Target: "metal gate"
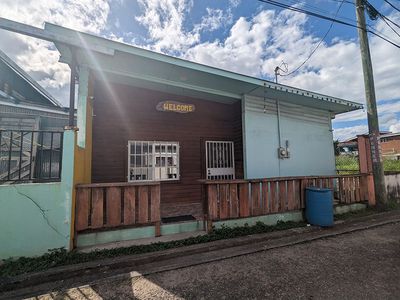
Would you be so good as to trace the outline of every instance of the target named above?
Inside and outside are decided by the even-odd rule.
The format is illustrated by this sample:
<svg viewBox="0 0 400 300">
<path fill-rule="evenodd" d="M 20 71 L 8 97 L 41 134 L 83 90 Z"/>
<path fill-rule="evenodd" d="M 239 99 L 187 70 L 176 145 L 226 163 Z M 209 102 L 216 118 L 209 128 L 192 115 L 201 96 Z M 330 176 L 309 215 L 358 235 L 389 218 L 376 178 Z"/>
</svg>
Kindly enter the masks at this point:
<svg viewBox="0 0 400 300">
<path fill-rule="evenodd" d="M 206 141 L 206 176 L 208 180 L 235 179 L 234 149 L 234 143 L 230 141 Z"/>
</svg>

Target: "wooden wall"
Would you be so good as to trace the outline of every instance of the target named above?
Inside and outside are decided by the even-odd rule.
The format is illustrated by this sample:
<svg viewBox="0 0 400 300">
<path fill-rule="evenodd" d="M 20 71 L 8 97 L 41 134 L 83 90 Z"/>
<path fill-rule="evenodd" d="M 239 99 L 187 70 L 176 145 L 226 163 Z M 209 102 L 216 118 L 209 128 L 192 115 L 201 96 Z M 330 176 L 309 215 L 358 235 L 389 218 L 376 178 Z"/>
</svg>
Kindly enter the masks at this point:
<svg viewBox="0 0 400 300">
<path fill-rule="evenodd" d="M 108 182 L 122 182 L 127 181 L 127 146 L 128 140 L 141 140 L 178 141 L 180 145 L 180 181 L 161 183 L 161 201 L 162 217 L 186 214 L 191 214 L 199 216 L 203 214 L 203 206 L 204 192 L 203 187 L 197 180 L 205 178 L 205 140 L 231 140 L 235 142 L 235 154 L 236 178 L 243 178 L 242 140 L 241 123 L 241 105 L 239 100 L 233 104 L 225 104 L 142 89 L 124 85 L 111 85 L 113 92 L 109 92 L 101 81 L 95 81 L 94 90 L 93 147 L 92 179 L 93 183 Z M 168 100 L 194 104 L 196 108 L 195 112 L 184 114 L 157 111 L 156 106 L 159 102 Z"/>
</svg>

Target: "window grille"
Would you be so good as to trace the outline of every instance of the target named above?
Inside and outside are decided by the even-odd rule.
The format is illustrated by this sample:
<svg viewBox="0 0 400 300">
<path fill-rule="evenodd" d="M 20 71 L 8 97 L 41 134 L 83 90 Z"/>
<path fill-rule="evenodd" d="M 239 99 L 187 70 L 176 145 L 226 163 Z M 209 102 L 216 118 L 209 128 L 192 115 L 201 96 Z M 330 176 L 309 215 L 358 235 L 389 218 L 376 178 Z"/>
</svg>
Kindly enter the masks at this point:
<svg viewBox="0 0 400 300">
<path fill-rule="evenodd" d="M 11 130 L 0 130 L 0 184 L 9 183 L 46 182 L 55 182 L 61 180 L 62 155 L 63 145 L 63 132 L 55 131 L 33 131 Z"/>
<path fill-rule="evenodd" d="M 179 180 L 179 142 L 142 141 L 128 141 L 128 147 L 129 151 L 128 158 L 128 181 L 158 181 Z"/>
<path fill-rule="evenodd" d="M 206 141 L 206 174 L 208 180 L 228 180 L 235 179 L 235 171 L 234 148 L 234 143 L 231 141 Z"/>
</svg>

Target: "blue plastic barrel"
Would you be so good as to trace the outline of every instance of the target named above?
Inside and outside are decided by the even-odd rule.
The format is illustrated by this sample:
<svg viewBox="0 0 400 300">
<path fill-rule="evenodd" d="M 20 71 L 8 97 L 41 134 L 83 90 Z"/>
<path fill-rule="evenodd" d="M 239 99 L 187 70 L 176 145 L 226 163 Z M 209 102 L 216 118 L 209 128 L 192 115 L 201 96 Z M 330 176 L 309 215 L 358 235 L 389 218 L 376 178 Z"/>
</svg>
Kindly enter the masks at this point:
<svg viewBox="0 0 400 300">
<path fill-rule="evenodd" d="M 332 190 L 327 188 L 307 187 L 306 190 L 306 210 L 305 212 L 308 223 L 315 225 L 324 227 L 328 227 L 333 226 L 334 222 L 333 215 L 333 203 Z"/>
</svg>

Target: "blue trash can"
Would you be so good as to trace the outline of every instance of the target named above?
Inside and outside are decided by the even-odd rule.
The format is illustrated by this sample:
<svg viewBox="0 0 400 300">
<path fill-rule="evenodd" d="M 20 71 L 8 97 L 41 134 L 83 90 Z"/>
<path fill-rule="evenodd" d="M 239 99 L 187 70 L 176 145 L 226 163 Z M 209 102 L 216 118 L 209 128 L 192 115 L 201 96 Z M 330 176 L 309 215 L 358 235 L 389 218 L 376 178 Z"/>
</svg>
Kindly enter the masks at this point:
<svg viewBox="0 0 400 300">
<path fill-rule="evenodd" d="M 319 226 L 324 227 L 329 227 L 334 225 L 333 210 L 333 203 L 332 190 L 327 188 L 308 187 L 306 190 L 306 208 L 305 212 L 308 223 Z"/>
</svg>

